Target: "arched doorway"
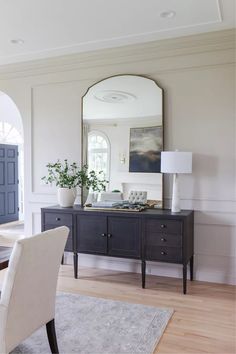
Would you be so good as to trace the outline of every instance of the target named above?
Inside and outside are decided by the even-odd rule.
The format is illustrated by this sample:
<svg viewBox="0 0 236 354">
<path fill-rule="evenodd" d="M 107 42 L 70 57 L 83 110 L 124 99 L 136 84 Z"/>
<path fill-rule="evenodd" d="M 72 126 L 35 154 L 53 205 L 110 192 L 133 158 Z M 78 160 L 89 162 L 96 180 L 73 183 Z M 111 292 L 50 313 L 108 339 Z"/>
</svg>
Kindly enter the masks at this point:
<svg viewBox="0 0 236 354">
<path fill-rule="evenodd" d="M 16 183 L 18 184 L 17 189 L 17 204 L 16 208 L 18 209 L 17 218 L 15 215 L 15 219 L 23 220 L 24 216 L 24 162 L 23 145 L 24 141 L 23 134 L 23 126 L 21 116 L 19 111 L 17 107 L 11 98 L 5 93 L 0 91 L 0 143 L 2 154 L 2 169 L 1 173 L 2 179 L 2 184 L 1 188 L 4 189 L 4 184 L 9 177 L 7 173 L 2 170 L 6 164 L 10 166 L 9 171 L 13 173 L 14 168 L 14 164 L 5 159 L 5 164 L 4 166 L 4 162 L 3 155 L 6 158 L 10 156 L 11 158 L 11 153 L 8 151 L 18 151 L 18 158 L 16 162 L 16 167 L 18 172 L 14 173 L 17 175 Z M 6 199 L 4 202 L 3 190 L 2 191 L 2 208 L 1 210 L 3 215 L 5 207 L 7 214 L 8 210 L 6 208 Z M 9 218 L 2 217 L 2 223 L 0 214 L 0 223 L 1 224 L 7 221 L 7 222 L 12 221 L 11 218 L 11 213 L 9 213 Z M 13 184 L 14 179 L 10 177 L 11 181 L 7 184 Z M 14 205 L 7 208 L 13 209 Z M 12 192 L 10 190 L 9 194 Z"/>
</svg>

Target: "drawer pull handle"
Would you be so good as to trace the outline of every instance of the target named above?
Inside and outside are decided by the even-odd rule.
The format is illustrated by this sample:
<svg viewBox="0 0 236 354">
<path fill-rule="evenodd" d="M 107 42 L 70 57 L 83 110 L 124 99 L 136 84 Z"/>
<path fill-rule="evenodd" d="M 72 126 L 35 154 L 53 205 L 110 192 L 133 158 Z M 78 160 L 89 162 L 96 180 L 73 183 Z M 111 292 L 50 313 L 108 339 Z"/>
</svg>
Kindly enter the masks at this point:
<svg viewBox="0 0 236 354">
<path fill-rule="evenodd" d="M 166 225 L 165 224 L 161 224 L 161 228 L 166 228 Z"/>
<path fill-rule="evenodd" d="M 162 250 L 161 255 L 167 255 L 167 253 L 163 251 Z"/>
<path fill-rule="evenodd" d="M 166 242 L 166 239 L 165 238 L 161 238 L 162 243 L 163 242 Z"/>
<path fill-rule="evenodd" d="M 108 235 L 108 238 L 110 238 L 112 237 L 112 234 L 108 233 L 107 237 Z"/>
<path fill-rule="evenodd" d="M 106 237 L 106 233 L 102 233 L 101 235 L 102 237 Z"/>
<path fill-rule="evenodd" d="M 60 221 L 61 219 L 58 217 L 56 217 L 56 221 Z"/>
</svg>

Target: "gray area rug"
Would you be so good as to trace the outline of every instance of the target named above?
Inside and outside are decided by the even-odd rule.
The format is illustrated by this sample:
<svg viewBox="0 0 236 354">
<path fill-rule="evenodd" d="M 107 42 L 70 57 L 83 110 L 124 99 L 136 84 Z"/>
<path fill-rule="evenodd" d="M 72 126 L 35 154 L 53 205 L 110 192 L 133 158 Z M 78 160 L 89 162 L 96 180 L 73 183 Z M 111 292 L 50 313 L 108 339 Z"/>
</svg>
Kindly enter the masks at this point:
<svg viewBox="0 0 236 354">
<path fill-rule="evenodd" d="M 85 354 L 140 354 L 152 354 L 164 331 L 173 313 L 173 309 L 160 308 L 98 298 L 62 293 L 57 295 L 56 306 L 56 318 L 55 320 L 58 343 L 60 354 L 68 354 L 72 353 Z M 34 354 L 46 354 L 50 352 L 46 334 L 46 328 L 42 327 L 14 350 L 11 354 L 27 353 Z"/>
</svg>

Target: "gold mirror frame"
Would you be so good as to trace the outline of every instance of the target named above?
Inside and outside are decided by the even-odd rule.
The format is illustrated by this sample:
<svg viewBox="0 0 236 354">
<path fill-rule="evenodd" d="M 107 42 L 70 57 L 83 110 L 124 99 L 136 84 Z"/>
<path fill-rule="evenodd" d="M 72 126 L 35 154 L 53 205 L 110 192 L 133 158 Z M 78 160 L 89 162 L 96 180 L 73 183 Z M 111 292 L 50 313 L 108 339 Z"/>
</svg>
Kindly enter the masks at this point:
<svg viewBox="0 0 236 354">
<path fill-rule="evenodd" d="M 89 91 L 97 85 L 109 80 L 110 79 L 122 77 L 135 77 L 149 80 L 153 83 L 154 83 L 157 88 L 161 90 L 161 105 L 162 127 L 162 136 L 161 134 L 162 142 L 162 152 L 164 149 L 164 92 L 162 88 L 158 85 L 156 81 L 151 78 L 148 77 L 143 75 L 127 74 L 118 74 L 120 75 L 116 75 L 110 76 L 98 81 L 89 87 L 81 99 L 81 163 L 82 167 L 85 164 L 84 159 L 84 154 L 85 150 L 84 145 L 84 122 L 84 100 Z M 163 208 L 163 196 L 164 184 L 163 175 L 159 172 L 154 172 L 156 175 L 156 173 L 160 173 L 161 177 L 161 202 L 160 209 Z M 84 192 L 82 189 L 81 196 L 81 205 L 83 205 L 83 198 Z M 135 173 L 135 172 L 126 171 L 129 173 Z M 151 174 L 153 172 L 147 172 Z M 141 173 L 142 172 L 138 172 L 136 173 Z"/>
</svg>

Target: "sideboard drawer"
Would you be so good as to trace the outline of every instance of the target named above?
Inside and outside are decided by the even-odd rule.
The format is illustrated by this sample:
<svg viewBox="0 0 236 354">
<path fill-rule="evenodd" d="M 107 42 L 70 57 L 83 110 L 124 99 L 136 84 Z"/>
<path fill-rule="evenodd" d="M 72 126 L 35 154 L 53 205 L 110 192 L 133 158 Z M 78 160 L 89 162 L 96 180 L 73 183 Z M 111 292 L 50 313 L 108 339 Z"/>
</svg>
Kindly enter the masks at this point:
<svg viewBox="0 0 236 354">
<path fill-rule="evenodd" d="M 182 236 L 179 234 L 172 234 L 156 233 L 152 232 L 152 233 L 147 234 L 147 243 L 149 246 L 150 247 L 155 246 L 174 247 L 182 247 Z"/>
<path fill-rule="evenodd" d="M 157 233 L 173 234 L 177 234 L 181 235 L 182 233 L 182 223 L 181 221 L 171 220 L 160 220 L 151 219 L 147 220 L 147 232 L 150 233 L 156 232 Z"/>
<path fill-rule="evenodd" d="M 169 247 L 159 246 L 153 246 L 151 247 L 147 247 L 146 250 L 146 259 L 149 260 L 166 262 L 181 263 L 182 261 L 182 248 Z"/>
<path fill-rule="evenodd" d="M 45 213 L 45 225 L 48 224 L 60 226 L 72 226 L 73 224 L 73 219 L 72 214 L 61 213 L 59 212 L 57 213 Z"/>
</svg>

